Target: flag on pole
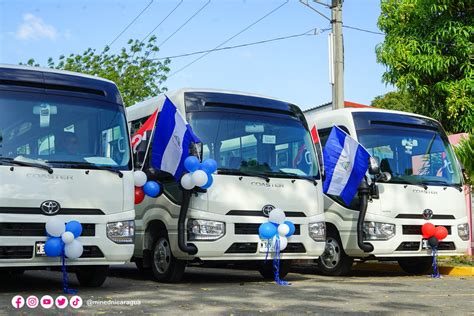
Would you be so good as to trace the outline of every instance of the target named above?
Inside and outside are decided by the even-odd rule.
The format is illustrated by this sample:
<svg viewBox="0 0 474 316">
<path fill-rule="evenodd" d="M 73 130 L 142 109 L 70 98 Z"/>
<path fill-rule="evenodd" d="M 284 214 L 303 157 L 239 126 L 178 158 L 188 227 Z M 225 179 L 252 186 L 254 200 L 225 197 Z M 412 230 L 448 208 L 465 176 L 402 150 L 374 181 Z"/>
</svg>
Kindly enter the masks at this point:
<svg viewBox="0 0 474 316">
<path fill-rule="evenodd" d="M 184 165 L 184 161 L 189 155 L 189 150 L 191 143 L 201 143 L 199 139 L 193 132 L 190 126 L 168 97 L 166 99 L 161 110 L 156 124 L 157 128 L 157 133 L 153 139 L 151 158 L 151 165 L 155 168 L 169 173 L 179 180 L 185 170 Z"/>
<path fill-rule="evenodd" d="M 158 108 L 147 120 L 133 136 L 131 140 L 132 149 L 134 154 L 137 154 L 137 152 L 146 152 L 151 138 L 152 137 L 152 133 L 156 123 L 157 113 L 158 115 Z"/>
<path fill-rule="evenodd" d="M 359 185 L 365 174 L 368 168 L 368 164 L 370 155 L 364 147 L 338 127 L 334 125 L 323 150 L 324 163 L 326 172 L 326 177 L 323 184 L 323 193 L 340 196 L 345 203 L 349 205 L 356 193 Z"/>
</svg>

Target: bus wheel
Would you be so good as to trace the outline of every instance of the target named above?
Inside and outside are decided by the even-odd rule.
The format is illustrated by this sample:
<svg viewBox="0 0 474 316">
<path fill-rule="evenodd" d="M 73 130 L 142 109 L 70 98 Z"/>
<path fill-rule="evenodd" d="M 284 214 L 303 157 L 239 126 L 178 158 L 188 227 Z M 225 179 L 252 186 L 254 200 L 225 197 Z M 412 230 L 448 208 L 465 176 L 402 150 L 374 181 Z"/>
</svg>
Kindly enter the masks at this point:
<svg viewBox="0 0 474 316">
<path fill-rule="evenodd" d="M 414 257 L 398 258 L 398 262 L 400 267 L 407 273 L 416 275 L 420 275 L 428 273 L 431 268 L 432 264 L 432 257 L 425 256 L 423 257 Z"/>
<path fill-rule="evenodd" d="M 264 279 L 269 280 L 273 280 L 275 277 L 275 273 L 273 269 L 273 260 L 267 260 L 266 262 L 262 261 L 258 263 L 258 270 Z M 285 278 L 290 271 L 292 260 L 280 260 L 279 275 L 280 279 L 281 279 Z"/>
<path fill-rule="evenodd" d="M 170 244 L 167 236 L 159 236 L 155 243 L 153 247 L 152 256 L 152 269 L 153 275 L 156 281 L 160 282 L 171 283 L 175 283 L 180 281 L 183 277 L 186 265 L 186 262 L 181 260 L 176 259 L 172 254 Z"/>
<path fill-rule="evenodd" d="M 106 279 L 108 274 L 109 266 L 107 265 L 102 265 L 98 266 L 83 266 L 79 267 L 76 273 L 77 280 L 78 280 L 81 286 L 88 287 L 98 287 L 102 286 Z"/>
<path fill-rule="evenodd" d="M 347 275 L 350 271 L 353 263 L 353 259 L 345 254 L 343 247 L 338 234 L 332 231 L 329 231 L 326 240 L 325 250 L 321 256 L 317 260 L 318 268 L 321 274 L 331 276 L 340 276 Z"/>
</svg>

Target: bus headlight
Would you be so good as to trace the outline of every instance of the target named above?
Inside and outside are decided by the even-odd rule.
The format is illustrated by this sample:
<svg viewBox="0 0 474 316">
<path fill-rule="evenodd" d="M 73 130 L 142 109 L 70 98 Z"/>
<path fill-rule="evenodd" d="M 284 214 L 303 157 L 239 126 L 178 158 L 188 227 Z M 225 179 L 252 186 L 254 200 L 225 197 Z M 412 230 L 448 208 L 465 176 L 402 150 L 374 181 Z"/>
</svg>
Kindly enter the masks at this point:
<svg viewBox="0 0 474 316">
<path fill-rule="evenodd" d="M 134 244 L 134 220 L 128 221 L 123 221 L 107 223 L 106 228 L 107 237 L 114 242 L 120 244 Z"/>
<path fill-rule="evenodd" d="M 364 234 L 365 240 L 388 240 L 392 238 L 395 234 L 395 226 L 394 224 L 375 222 L 364 222 L 363 230 Z"/>
<path fill-rule="evenodd" d="M 458 234 L 461 239 L 465 241 L 467 241 L 469 238 L 469 227 L 468 223 L 463 223 L 465 224 L 460 224 L 457 226 L 458 230 Z"/>
<path fill-rule="evenodd" d="M 224 236 L 225 232 L 225 223 L 223 222 L 207 220 L 197 219 L 189 219 L 187 224 L 188 238 L 189 241 L 211 241 L 216 240 Z"/>
<path fill-rule="evenodd" d="M 315 241 L 325 241 L 326 235 L 326 229 L 325 222 L 316 222 L 314 223 L 310 223 L 309 226 L 309 236 Z"/>
</svg>

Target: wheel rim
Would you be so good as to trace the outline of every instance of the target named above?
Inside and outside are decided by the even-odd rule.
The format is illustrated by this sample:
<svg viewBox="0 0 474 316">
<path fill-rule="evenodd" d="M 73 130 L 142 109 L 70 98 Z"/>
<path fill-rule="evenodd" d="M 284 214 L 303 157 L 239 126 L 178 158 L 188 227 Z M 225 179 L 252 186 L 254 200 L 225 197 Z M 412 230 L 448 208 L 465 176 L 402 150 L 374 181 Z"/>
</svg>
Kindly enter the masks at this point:
<svg viewBox="0 0 474 316">
<path fill-rule="evenodd" d="M 337 240 L 331 237 L 329 237 L 326 241 L 325 250 L 321 257 L 322 259 L 321 261 L 324 266 L 328 269 L 334 269 L 339 264 L 341 257 L 341 248 Z"/>
<path fill-rule="evenodd" d="M 157 271 L 161 274 L 163 274 L 167 272 L 170 266 L 171 260 L 171 252 L 169 242 L 165 239 L 161 238 L 158 242 L 154 252 L 154 263 Z"/>
</svg>

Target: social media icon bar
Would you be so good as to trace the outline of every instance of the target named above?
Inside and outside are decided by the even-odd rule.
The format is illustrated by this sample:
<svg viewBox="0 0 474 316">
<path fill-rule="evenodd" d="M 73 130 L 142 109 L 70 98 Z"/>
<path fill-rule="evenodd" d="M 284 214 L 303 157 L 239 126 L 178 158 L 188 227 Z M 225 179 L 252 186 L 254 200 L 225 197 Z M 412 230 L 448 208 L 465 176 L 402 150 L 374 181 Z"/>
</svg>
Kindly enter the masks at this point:
<svg viewBox="0 0 474 316">
<path fill-rule="evenodd" d="M 83 304 L 82 298 L 79 296 L 76 295 L 71 297 L 69 303 L 71 307 L 75 309 L 79 309 Z"/>
<path fill-rule="evenodd" d="M 54 300 L 51 296 L 47 295 L 45 295 L 41 298 L 40 302 L 41 306 L 46 309 L 47 309 L 51 308 L 54 304 Z"/>
<path fill-rule="evenodd" d="M 11 302 L 13 307 L 16 309 L 20 309 L 24 306 L 25 302 L 24 298 L 22 296 L 18 295 L 17 295 L 13 297 Z"/>
<path fill-rule="evenodd" d="M 26 304 L 28 307 L 33 309 L 34 308 L 38 307 L 39 303 L 39 300 L 37 296 L 31 295 L 32 296 L 28 296 L 26 300 Z"/>
<path fill-rule="evenodd" d="M 68 305 L 68 299 L 64 296 L 60 295 L 62 296 L 58 296 L 55 301 L 55 304 L 57 308 L 62 309 L 66 308 Z"/>
</svg>

